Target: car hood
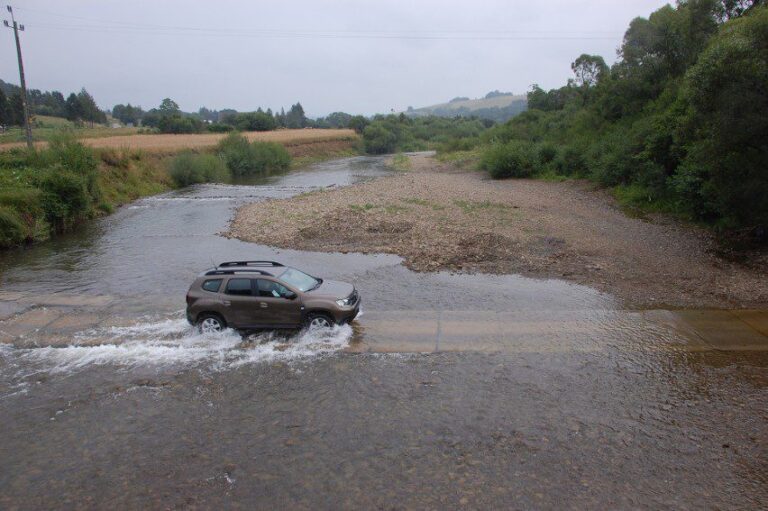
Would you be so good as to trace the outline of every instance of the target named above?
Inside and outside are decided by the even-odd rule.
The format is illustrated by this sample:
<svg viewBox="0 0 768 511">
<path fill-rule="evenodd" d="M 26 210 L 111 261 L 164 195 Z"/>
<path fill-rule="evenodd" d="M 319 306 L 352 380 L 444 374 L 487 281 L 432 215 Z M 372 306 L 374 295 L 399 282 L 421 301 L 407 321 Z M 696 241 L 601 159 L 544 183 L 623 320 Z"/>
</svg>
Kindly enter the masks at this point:
<svg viewBox="0 0 768 511">
<path fill-rule="evenodd" d="M 321 296 L 326 296 L 335 299 L 342 299 L 348 297 L 354 289 L 354 286 L 348 283 L 338 281 L 324 280 L 320 286 L 306 293 L 314 297 Z"/>
</svg>

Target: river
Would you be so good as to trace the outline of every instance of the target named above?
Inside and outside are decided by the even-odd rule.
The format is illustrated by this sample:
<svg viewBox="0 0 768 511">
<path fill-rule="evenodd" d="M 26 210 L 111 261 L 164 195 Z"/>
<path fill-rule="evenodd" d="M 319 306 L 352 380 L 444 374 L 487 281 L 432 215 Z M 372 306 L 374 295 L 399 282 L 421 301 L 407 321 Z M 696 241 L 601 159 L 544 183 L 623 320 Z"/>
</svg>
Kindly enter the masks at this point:
<svg viewBox="0 0 768 511">
<path fill-rule="evenodd" d="M 304 170 L 237 185 L 203 185 L 142 199 L 54 241 L 0 254 L 0 509 L 273 507 L 298 509 L 381 508 L 638 508 L 756 508 L 768 495 L 768 443 L 766 437 L 768 378 L 762 313 L 758 311 L 626 311 L 616 299 L 589 288 L 560 281 L 505 276 L 410 272 L 397 256 L 302 252 L 250 244 L 220 236 L 238 205 L 384 177 L 391 172 L 383 157 L 357 157 L 317 164 Z M 246 259 L 276 259 L 322 277 L 353 282 L 363 297 L 363 315 L 352 325 L 321 332 L 200 335 L 183 320 L 184 294 L 197 273 L 219 261 Z"/>
</svg>

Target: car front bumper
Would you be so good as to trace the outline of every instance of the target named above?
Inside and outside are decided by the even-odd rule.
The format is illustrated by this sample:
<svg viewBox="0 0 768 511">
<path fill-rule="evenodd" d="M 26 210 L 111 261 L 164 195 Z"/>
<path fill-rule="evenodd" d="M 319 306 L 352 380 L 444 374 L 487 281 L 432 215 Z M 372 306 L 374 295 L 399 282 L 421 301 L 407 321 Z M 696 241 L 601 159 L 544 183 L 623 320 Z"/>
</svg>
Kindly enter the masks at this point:
<svg viewBox="0 0 768 511">
<path fill-rule="evenodd" d="M 347 324 L 352 322 L 356 318 L 360 311 L 361 300 L 359 298 L 354 307 L 347 310 L 342 310 L 338 311 L 335 315 L 335 319 L 338 324 Z"/>
</svg>

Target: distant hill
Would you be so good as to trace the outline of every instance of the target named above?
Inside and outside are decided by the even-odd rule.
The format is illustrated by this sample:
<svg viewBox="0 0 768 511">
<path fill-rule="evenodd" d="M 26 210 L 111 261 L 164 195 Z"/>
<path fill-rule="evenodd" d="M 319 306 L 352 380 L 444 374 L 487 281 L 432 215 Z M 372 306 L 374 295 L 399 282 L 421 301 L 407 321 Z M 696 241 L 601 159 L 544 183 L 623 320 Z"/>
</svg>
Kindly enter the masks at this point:
<svg viewBox="0 0 768 511">
<path fill-rule="evenodd" d="M 504 122 L 527 109 L 527 95 L 516 95 L 511 93 L 501 92 L 497 90 L 488 93 L 484 98 L 470 99 L 466 97 L 456 97 L 448 102 L 414 109 L 410 106 L 405 114 L 412 117 L 418 117 L 432 115 L 443 117 L 470 116 L 493 120 L 499 122 Z"/>
</svg>

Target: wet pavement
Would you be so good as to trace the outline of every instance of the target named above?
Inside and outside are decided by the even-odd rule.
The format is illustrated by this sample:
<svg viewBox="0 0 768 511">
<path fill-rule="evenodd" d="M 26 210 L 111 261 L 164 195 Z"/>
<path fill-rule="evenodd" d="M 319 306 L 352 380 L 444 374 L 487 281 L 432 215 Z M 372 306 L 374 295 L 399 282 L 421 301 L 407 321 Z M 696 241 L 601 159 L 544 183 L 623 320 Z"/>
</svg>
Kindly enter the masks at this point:
<svg viewBox="0 0 768 511">
<path fill-rule="evenodd" d="M 0 509 L 196 509 L 223 508 L 358 509 L 584 509 L 761 509 L 768 504 L 768 317 L 765 311 L 626 310 L 616 299 L 585 287 L 558 281 L 487 275 L 415 274 L 390 255 L 324 254 L 271 249 L 219 237 L 237 204 L 307 192 L 324 186 L 341 186 L 387 174 L 382 158 L 356 158 L 321 164 L 311 169 L 240 186 L 207 185 L 138 201 L 72 235 L 29 249 L 0 256 Z M 325 277 L 355 282 L 363 297 L 363 315 L 352 325 L 319 332 L 201 335 L 183 320 L 184 293 L 193 277 L 211 262 L 245 257 L 277 259 Z"/>
</svg>

